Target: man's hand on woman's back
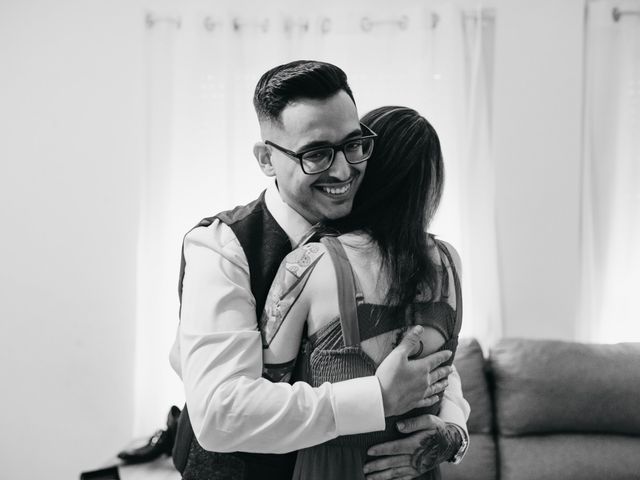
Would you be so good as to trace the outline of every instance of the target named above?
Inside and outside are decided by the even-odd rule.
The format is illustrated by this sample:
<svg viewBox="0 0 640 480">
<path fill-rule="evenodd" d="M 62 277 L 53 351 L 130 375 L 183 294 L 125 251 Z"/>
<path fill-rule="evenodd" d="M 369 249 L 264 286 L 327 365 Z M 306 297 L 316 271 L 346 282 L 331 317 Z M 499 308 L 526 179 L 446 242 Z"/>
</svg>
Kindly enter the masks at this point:
<svg viewBox="0 0 640 480">
<path fill-rule="evenodd" d="M 451 357 L 452 351 L 440 351 L 419 359 L 412 360 L 408 358 L 420 347 L 420 335 L 423 329 L 421 326 L 414 326 L 404 337 L 400 344 L 385 358 L 376 371 L 376 375 L 381 387 L 385 416 L 399 415 L 415 408 L 432 406 L 437 400 L 437 394 L 443 392 L 447 385 L 446 377 L 453 371 L 451 366 L 440 366 Z"/>
</svg>

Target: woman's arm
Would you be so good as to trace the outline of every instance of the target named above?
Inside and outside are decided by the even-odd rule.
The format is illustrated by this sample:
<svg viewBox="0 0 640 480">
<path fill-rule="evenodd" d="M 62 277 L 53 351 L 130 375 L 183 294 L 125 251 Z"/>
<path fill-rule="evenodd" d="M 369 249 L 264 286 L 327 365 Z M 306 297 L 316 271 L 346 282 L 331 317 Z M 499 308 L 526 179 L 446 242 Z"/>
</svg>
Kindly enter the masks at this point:
<svg viewBox="0 0 640 480">
<path fill-rule="evenodd" d="M 259 323 L 259 327 L 263 342 L 263 377 L 275 382 L 289 381 L 294 368 L 310 306 L 310 295 L 309 288 L 305 288 L 312 273 L 325 252 L 321 245 L 312 243 L 298 248 L 285 257 L 281 264 L 268 294 L 264 310 Z"/>
<path fill-rule="evenodd" d="M 382 457 L 366 464 L 365 469 L 366 478 L 413 478 L 445 461 L 455 459 L 455 463 L 459 462 L 466 452 L 468 445 L 468 433 L 466 424 L 470 411 L 468 402 L 464 399 L 459 375 L 455 367 L 447 379 L 448 385 L 443 395 L 439 416 L 423 415 L 405 420 L 399 430 L 410 435 L 402 439 L 375 446 L 368 451 L 369 455 Z M 453 262 L 453 266 L 459 277 L 461 272 L 461 264 L 459 255 L 453 246 L 446 242 L 438 240 L 447 250 Z M 461 299 L 455 298 L 456 306 Z"/>
</svg>

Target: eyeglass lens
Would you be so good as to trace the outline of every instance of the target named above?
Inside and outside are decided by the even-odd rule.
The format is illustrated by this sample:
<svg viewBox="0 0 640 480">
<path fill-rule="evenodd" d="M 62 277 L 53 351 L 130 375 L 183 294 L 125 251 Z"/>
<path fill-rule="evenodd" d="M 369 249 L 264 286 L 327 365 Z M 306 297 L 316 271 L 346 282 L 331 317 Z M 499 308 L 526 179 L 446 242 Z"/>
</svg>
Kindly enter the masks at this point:
<svg viewBox="0 0 640 480">
<path fill-rule="evenodd" d="M 373 139 L 369 138 L 352 140 L 344 144 L 341 149 L 338 147 L 330 147 L 313 150 L 302 155 L 302 162 L 304 169 L 307 173 L 312 173 L 321 171 L 329 168 L 333 160 L 336 150 L 342 150 L 348 163 L 356 164 L 365 161 L 370 157 L 373 149 Z"/>
</svg>

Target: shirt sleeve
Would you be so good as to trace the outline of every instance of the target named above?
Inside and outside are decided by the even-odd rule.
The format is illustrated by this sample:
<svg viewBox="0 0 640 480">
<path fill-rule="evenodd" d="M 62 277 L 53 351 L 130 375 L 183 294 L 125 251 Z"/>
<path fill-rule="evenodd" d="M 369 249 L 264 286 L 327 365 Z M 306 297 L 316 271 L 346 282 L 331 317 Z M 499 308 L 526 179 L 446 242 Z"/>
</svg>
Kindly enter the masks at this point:
<svg viewBox="0 0 640 480">
<path fill-rule="evenodd" d="M 248 264 L 239 242 L 229 227 L 217 220 L 210 227 L 198 227 L 187 234 L 184 241 L 185 271 L 183 282 L 181 319 L 175 344 L 170 356 L 173 367 L 183 380 L 187 406 L 196 438 L 206 450 L 222 452 L 240 451 L 270 453 L 285 453 L 321 443 L 341 435 L 381 430 L 385 427 L 381 388 L 375 376 L 360 378 L 314 388 L 302 381 L 294 384 L 272 383 L 262 377 L 262 343 L 255 312 L 255 301 L 250 289 Z"/>
<path fill-rule="evenodd" d="M 468 448 L 469 435 L 466 423 L 470 413 L 470 406 L 463 396 L 460 376 L 454 365 L 453 371 L 448 378 L 448 385 L 444 392 L 441 405 L 439 416 L 443 421 L 454 424 L 462 430 L 467 440 L 467 447 L 464 451 L 458 452 L 458 462 L 462 459 Z"/>
</svg>

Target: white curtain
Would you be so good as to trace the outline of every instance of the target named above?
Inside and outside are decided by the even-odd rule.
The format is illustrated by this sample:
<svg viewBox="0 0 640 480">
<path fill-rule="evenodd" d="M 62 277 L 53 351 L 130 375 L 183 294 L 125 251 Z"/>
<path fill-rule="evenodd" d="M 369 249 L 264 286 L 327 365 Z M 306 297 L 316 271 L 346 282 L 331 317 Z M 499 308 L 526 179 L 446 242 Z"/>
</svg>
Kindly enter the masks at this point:
<svg viewBox="0 0 640 480">
<path fill-rule="evenodd" d="M 583 255 L 583 286 L 581 326 L 581 336 L 586 340 L 601 342 L 640 341 L 640 47 L 640 0 L 621 0 L 617 1 L 592 1 L 587 4 L 585 103 L 582 215 Z"/>
<path fill-rule="evenodd" d="M 465 12 L 449 3 L 432 6 L 419 0 L 327 2 L 276 1 L 256 3 L 236 0 L 211 3 L 190 1 L 181 3 L 179 10 L 152 11 L 147 18 L 149 114 L 148 157 L 145 165 L 140 240 L 136 422 L 135 433 L 142 435 L 156 428 L 166 414 L 170 403 L 182 404 L 182 387 L 166 361 L 178 321 L 176 284 L 182 235 L 201 218 L 251 200 L 268 184 L 252 157 L 252 145 L 260 136 L 252 105 L 253 90 L 260 75 L 277 64 L 300 58 L 324 60 L 337 64 L 346 71 L 361 114 L 378 106 L 390 104 L 405 105 L 417 109 L 434 124 L 442 139 L 447 175 L 445 198 L 433 231 L 459 248 L 463 263 L 465 315 L 463 334 L 490 339 L 500 331 L 500 325 L 490 143 L 490 119 L 493 22 L 474 12 Z"/>
<path fill-rule="evenodd" d="M 437 127 L 442 139 L 447 179 L 442 204 L 432 229 L 436 233 L 442 232 L 442 238 L 451 241 L 461 254 L 463 269 L 464 321 L 462 335 L 476 337 L 484 348 L 489 347 L 503 335 L 501 304 L 495 202 L 495 164 L 492 154 L 492 96 L 494 55 L 495 15 L 494 10 L 478 8 L 474 11 L 460 11 L 450 5 L 442 9 L 442 37 L 436 39 L 435 63 L 437 69 L 430 79 L 433 92 L 439 102 L 438 115 L 442 115 L 442 128 Z"/>
</svg>

